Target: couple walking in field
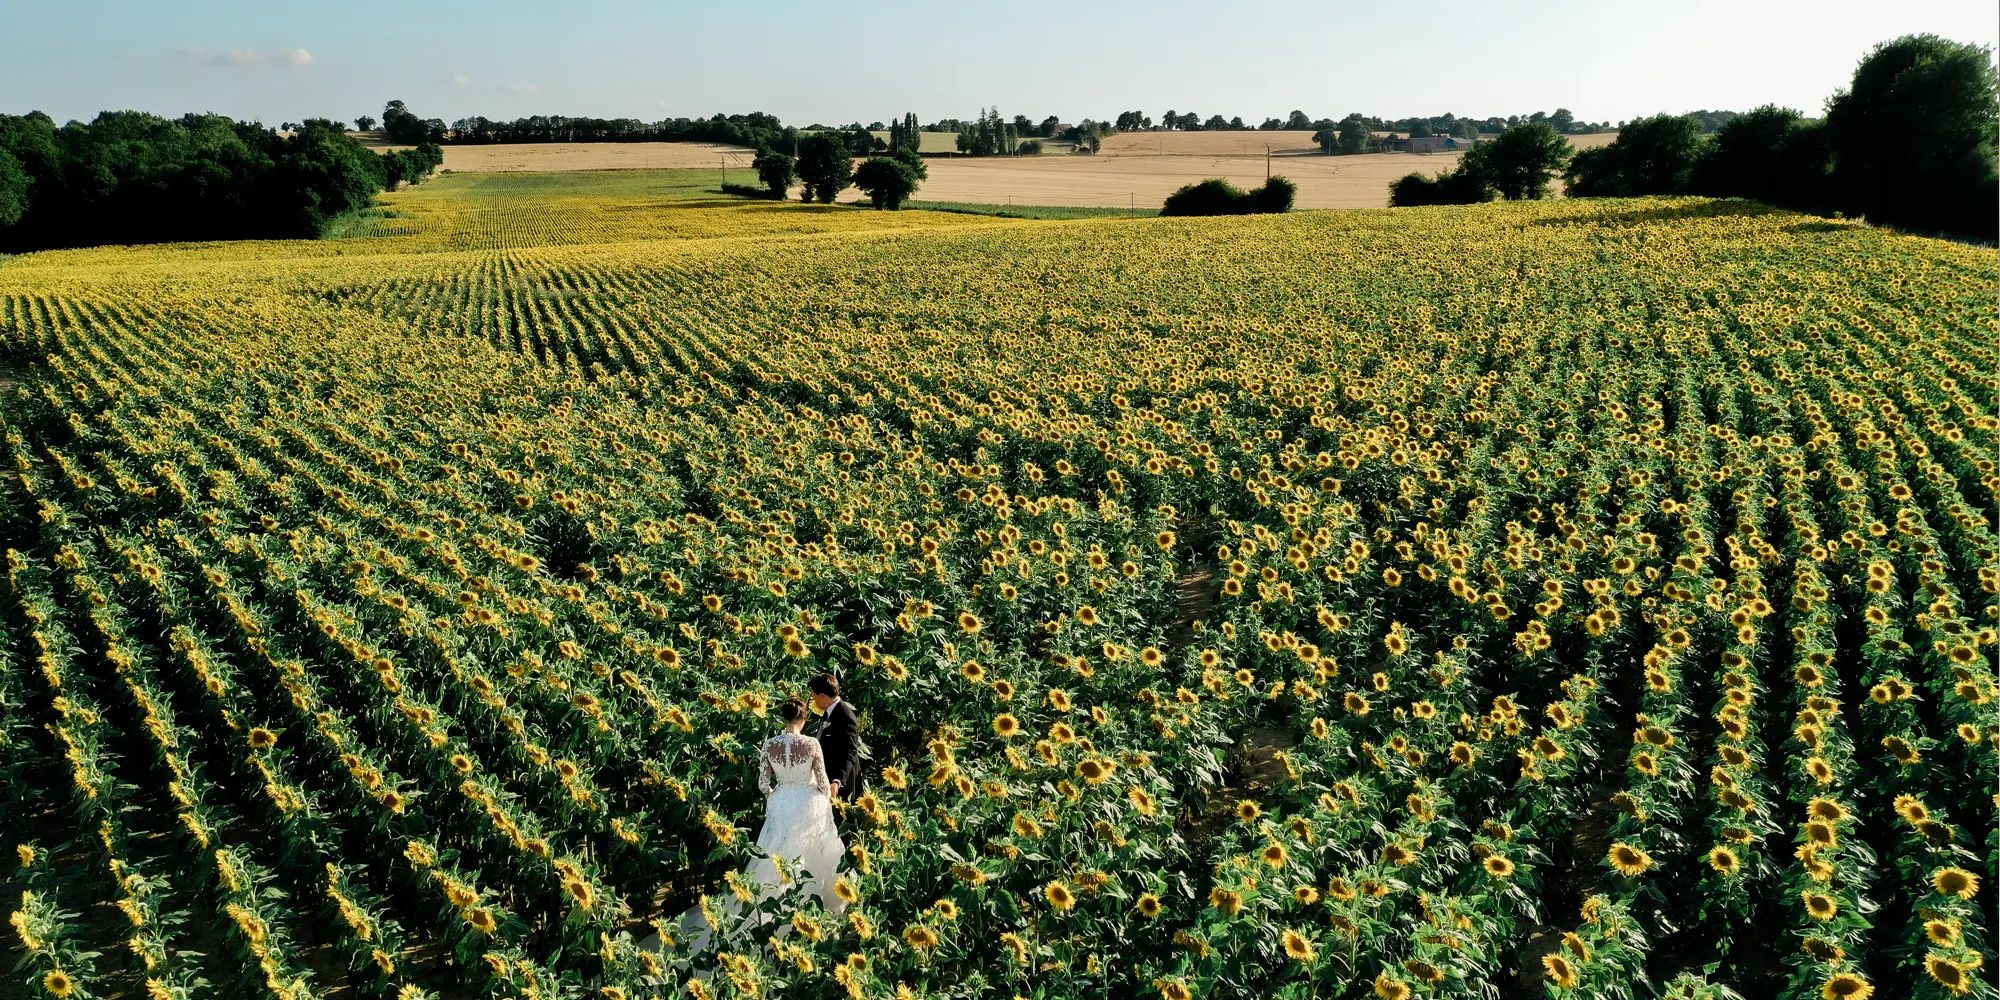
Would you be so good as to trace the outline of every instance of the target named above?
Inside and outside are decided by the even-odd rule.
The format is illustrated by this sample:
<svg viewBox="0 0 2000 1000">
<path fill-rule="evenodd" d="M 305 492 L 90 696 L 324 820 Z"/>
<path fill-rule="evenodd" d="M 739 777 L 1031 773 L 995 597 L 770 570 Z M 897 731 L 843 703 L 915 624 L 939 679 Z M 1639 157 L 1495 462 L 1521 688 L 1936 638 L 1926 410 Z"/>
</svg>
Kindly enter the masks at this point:
<svg viewBox="0 0 2000 1000">
<path fill-rule="evenodd" d="M 761 854 L 747 865 L 744 881 L 758 894 L 749 907 L 785 892 L 791 882 L 803 879 L 805 889 L 818 897 L 829 912 L 839 912 L 846 905 L 832 892 L 836 871 L 845 848 L 834 819 L 833 799 L 850 800 L 861 791 L 861 750 L 857 712 L 842 698 L 839 679 L 830 674 L 819 674 L 809 682 L 813 710 L 823 716 L 814 736 L 805 735 L 810 715 L 806 703 L 790 698 L 779 709 L 783 730 L 763 743 L 759 759 L 758 788 L 765 796 L 765 818 L 756 841 Z M 689 913 L 700 925 L 693 940 L 695 951 L 706 949 L 713 935 L 698 907 Z M 732 922 L 744 907 L 734 895 L 723 902 L 723 916 Z"/>
</svg>

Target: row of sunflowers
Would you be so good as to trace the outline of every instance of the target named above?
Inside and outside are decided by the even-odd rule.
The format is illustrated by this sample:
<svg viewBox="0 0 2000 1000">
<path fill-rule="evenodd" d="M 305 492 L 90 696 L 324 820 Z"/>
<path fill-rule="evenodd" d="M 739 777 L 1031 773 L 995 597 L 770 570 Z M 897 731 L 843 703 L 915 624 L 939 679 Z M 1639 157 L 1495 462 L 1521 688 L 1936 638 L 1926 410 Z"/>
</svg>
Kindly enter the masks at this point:
<svg viewBox="0 0 2000 1000">
<path fill-rule="evenodd" d="M 1996 872 L 1996 379 L 1988 263 L 1966 248 L 1710 201 L 1654 201 L 1227 219 L 968 224 L 880 232 L 623 242 L 551 235 L 544 247 L 454 251 L 449 240 L 342 256 L 66 254 L 0 269 L 4 514 L 0 729 L 23 894 L 12 914 L 25 990 L 47 996 L 364 995 L 1018 997 L 1994 997 L 1991 888 Z M 842 809 L 841 913 L 788 896 L 771 931 L 695 954 L 683 912 L 718 920 L 755 848 L 757 748 L 820 670 L 840 673 L 873 751 L 865 793 Z"/>
</svg>

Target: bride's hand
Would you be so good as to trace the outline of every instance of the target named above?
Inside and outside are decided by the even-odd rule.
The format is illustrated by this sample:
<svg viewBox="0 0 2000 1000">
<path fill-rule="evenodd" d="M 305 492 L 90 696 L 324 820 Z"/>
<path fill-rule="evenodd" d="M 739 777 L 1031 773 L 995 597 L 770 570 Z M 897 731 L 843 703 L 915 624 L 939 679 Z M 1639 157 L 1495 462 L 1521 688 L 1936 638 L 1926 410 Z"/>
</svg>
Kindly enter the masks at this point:
<svg viewBox="0 0 2000 1000">
<path fill-rule="evenodd" d="M 829 796 L 837 798 L 839 794 L 841 786 L 841 781 L 835 780 L 830 782 L 830 789 Z"/>
</svg>

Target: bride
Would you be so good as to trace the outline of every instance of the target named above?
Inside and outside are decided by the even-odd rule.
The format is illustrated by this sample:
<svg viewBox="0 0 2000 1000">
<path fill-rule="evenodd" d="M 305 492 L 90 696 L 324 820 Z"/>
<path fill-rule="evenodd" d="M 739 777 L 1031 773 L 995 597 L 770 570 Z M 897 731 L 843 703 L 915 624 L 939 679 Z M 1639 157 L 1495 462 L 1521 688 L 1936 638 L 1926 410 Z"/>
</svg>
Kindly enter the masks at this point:
<svg viewBox="0 0 2000 1000">
<path fill-rule="evenodd" d="M 846 906 L 833 891 L 836 869 L 845 847 L 835 827 L 830 798 L 830 784 L 819 742 L 802 734 L 809 714 L 804 702 L 790 698 L 779 709 L 786 729 L 765 742 L 761 750 L 758 787 L 766 797 L 766 815 L 756 843 L 763 853 L 746 866 L 742 882 L 757 893 L 749 908 L 784 894 L 796 881 L 819 898 L 829 913 L 840 913 Z M 733 894 L 723 901 L 718 914 L 725 918 L 724 935 L 732 935 L 735 929 L 727 926 L 746 906 Z M 697 908 L 688 914 L 701 924 L 690 943 L 694 952 L 704 950 L 710 944 L 711 930 Z"/>
</svg>

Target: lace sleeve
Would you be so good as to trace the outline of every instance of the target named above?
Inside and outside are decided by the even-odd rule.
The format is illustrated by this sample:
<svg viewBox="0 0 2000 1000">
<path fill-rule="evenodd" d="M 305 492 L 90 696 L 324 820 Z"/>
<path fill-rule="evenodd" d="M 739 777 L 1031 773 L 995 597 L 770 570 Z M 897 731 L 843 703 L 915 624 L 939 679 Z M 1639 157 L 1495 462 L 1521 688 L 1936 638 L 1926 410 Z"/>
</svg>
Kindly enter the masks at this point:
<svg viewBox="0 0 2000 1000">
<path fill-rule="evenodd" d="M 826 770 L 823 753 L 818 740 L 809 740 L 811 771 L 814 787 L 822 794 L 831 794 L 830 784 Z"/>
<path fill-rule="evenodd" d="M 777 748 L 774 741 L 767 741 L 760 753 L 758 785 L 761 794 L 767 797 L 771 794 L 774 784 L 774 774 L 772 762 L 772 755 Z"/>
</svg>

